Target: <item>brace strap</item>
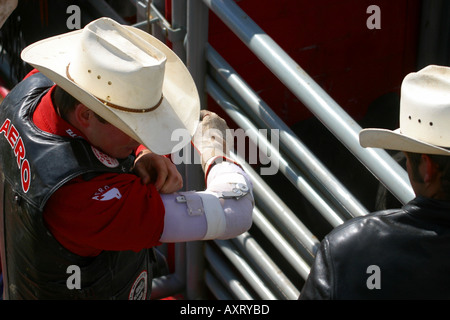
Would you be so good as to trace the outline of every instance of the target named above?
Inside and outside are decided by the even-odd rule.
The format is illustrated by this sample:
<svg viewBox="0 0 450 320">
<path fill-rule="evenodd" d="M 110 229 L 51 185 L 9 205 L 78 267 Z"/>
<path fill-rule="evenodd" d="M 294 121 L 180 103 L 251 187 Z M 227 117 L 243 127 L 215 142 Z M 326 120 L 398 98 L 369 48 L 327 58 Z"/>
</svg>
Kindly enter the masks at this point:
<svg viewBox="0 0 450 320">
<path fill-rule="evenodd" d="M 217 238 L 221 236 L 225 232 L 226 228 L 226 223 L 225 214 L 222 206 L 218 198 L 215 194 L 214 194 L 207 191 L 203 192 L 198 192 L 202 200 L 206 219 L 207 223 L 207 232 L 203 239 L 204 240 L 208 240 Z"/>
</svg>

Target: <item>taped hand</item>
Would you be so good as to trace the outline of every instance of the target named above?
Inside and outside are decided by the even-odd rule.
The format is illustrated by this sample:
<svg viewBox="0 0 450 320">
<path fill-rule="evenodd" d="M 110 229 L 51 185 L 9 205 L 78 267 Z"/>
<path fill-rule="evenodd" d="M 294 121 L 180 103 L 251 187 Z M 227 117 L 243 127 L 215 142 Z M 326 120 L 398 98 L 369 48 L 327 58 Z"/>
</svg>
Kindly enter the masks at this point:
<svg viewBox="0 0 450 320">
<path fill-rule="evenodd" d="M 207 110 L 201 110 L 200 115 L 200 120 L 201 120 L 192 140 L 195 147 L 200 154 L 201 158 L 202 169 L 206 174 L 207 166 L 216 159 L 222 160 L 225 158 L 229 157 L 229 148 L 233 143 L 227 140 L 227 130 L 229 130 L 225 120 L 220 117 L 215 113 Z"/>
</svg>

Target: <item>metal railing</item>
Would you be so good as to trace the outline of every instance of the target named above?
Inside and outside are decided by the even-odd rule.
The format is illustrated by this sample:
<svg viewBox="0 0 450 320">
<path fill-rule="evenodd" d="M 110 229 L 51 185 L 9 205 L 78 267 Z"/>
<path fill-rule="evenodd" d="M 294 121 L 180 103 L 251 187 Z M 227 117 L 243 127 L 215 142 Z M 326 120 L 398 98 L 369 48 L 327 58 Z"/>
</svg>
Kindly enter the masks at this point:
<svg viewBox="0 0 450 320">
<path fill-rule="evenodd" d="M 217 103 L 246 133 L 251 141 L 267 152 L 266 157 L 277 157 L 279 170 L 325 219 L 333 227 L 352 217 L 366 214 L 367 210 L 327 169 L 254 91 L 245 82 L 208 42 L 208 13 L 213 11 L 267 67 L 387 188 L 395 196 L 403 203 L 412 199 L 413 194 L 405 171 L 385 151 L 360 147 L 358 137 L 361 128 L 323 89 L 258 26 L 231 0 L 172 0 L 172 18 L 171 25 L 161 14 L 165 2 L 160 0 L 147 1 L 135 0 L 140 21 L 136 26 L 146 28 L 156 36 L 170 39 L 173 49 L 186 63 L 199 89 L 203 108 L 207 108 L 206 95 L 210 95 Z M 212 296 L 218 299 L 297 299 L 301 289 L 302 282 L 308 275 L 319 241 L 261 177 L 240 155 L 235 153 L 236 158 L 253 180 L 256 206 L 254 210 L 254 228 L 235 239 L 177 244 L 175 252 L 176 269 L 174 273 L 154 280 L 152 297 L 156 299 L 181 292 L 189 299 L 204 299 Z M 201 172 L 188 166 L 180 168 L 184 175 L 186 189 L 197 189 L 202 182 Z M 271 137 L 279 142 L 279 148 L 274 148 L 273 144 L 259 129 L 269 129 L 277 135 Z"/>
</svg>

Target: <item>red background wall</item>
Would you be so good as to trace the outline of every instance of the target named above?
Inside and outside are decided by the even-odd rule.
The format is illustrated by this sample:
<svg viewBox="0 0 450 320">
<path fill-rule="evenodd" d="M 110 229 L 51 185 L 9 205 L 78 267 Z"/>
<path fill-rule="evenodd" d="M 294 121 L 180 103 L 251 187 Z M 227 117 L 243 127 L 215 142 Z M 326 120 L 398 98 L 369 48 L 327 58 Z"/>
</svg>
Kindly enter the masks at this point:
<svg viewBox="0 0 450 320">
<path fill-rule="evenodd" d="M 366 114 L 368 107 L 375 99 L 389 92 L 398 92 L 403 77 L 408 73 L 415 70 L 420 18 L 420 0 L 379 0 L 375 1 L 357 0 L 276 0 L 242 0 L 235 2 L 310 75 L 333 98 L 353 117 L 358 121 Z M 209 42 L 253 88 L 261 97 L 288 125 L 292 125 L 312 115 L 293 94 L 277 79 L 268 70 L 246 46 L 210 10 Z M 381 29 L 367 29 L 366 22 L 371 15 L 365 12 L 370 5 L 377 5 L 381 12 Z M 211 99 L 208 102 L 208 108 L 220 110 Z"/>
</svg>

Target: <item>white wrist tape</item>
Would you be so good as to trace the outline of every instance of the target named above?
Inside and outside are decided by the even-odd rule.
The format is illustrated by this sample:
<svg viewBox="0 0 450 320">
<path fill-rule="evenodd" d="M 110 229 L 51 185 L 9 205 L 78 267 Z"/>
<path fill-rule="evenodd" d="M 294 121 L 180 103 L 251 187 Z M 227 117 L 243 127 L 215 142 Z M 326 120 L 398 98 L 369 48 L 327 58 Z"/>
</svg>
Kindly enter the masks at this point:
<svg viewBox="0 0 450 320">
<path fill-rule="evenodd" d="M 219 199 L 215 194 L 206 191 L 196 193 L 201 197 L 204 211 L 207 223 L 207 232 L 202 240 L 208 240 L 217 238 L 221 236 L 225 232 L 226 228 L 226 220 L 224 211 Z"/>
</svg>

